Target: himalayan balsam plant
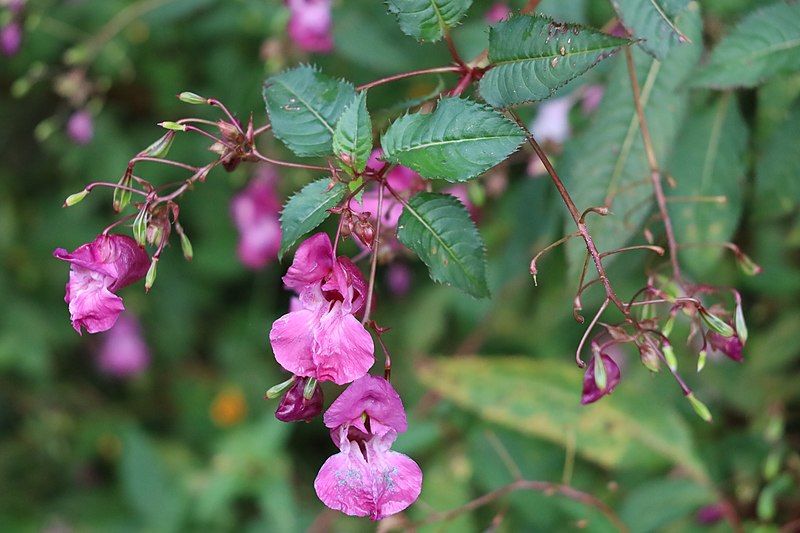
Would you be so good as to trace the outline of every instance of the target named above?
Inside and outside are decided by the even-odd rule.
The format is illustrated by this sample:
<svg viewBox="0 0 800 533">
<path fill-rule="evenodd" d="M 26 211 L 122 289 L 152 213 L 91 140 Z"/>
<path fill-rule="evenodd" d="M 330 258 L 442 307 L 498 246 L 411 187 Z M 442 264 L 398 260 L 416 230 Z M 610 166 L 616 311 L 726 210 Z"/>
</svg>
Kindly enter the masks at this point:
<svg viewBox="0 0 800 533">
<path fill-rule="evenodd" d="M 396 437 L 408 428 L 403 403 L 393 386 L 391 342 L 384 338 L 390 326 L 374 321 L 377 269 L 388 269 L 398 293 L 409 289 L 405 265 L 394 261 L 403 250 L 412 252 L 427 266 L 431 279 L 480 299 L 490 297 L 484 245 L 465 185 L 507 160 L 532 151 L 531 167 L 545 170 L 569 216 L 565 235 L 531 257 L 532 284 L 541 281 L 542 254 L 571 240 L 566 253 L 578 281 L 572 301 L 574 318 L 585 329 L 574 356 L 583 373 L 582 390 L 575 379 L 575 401 L 590 405 L 625 385 L 617 354 L 622 345 L 632 346 L 649 373 L 667 369 L 698 416 L 711 423 L 712 414 L 681 377 L 673 344 L 689 345 L 701 370 L 711 352 L 742 362 L 748 335 L 739 291 L 687 276 L 680 259 L 696 257 L 690 249 L 727 249 L 748 275 L 761 270 L 737 245 L 713 237 L 732 233 L 729 220 L 716 220 L 713 209 L 699 209 L 689 219 L 670 206 L 719 201 L 703 189 L 709 173 L 738 172 L 730 166 L 743 149 L 739 113 L 730 91 L 714 97 L 709 110 L 688 118 L 697 126 L 685 143 L 714 144 L 720 161 L 687 158 L 667 174 L 662 167 L 666 139 L 674 139 L 687 102 L 677 96 L 689 86 L 722 89 L 756 82 L 787 67 L 756 48 L 781 44 L 753 40 L 746 70 L 734 67 L 746 33 L 800 17 L 800 4 L 780 3 L 757 12 L 714 50 L 705 66 L 698 66 L 702 50 L 699 5 L 688 0 L 642 2 L 613 0 L 616 17 L 600 30 L 535 15 L 536 0 L 517 13 L 499 3 L 486 15 L 489 47 L 474 58 L 461 57 L 449 33 L 470 8 L 471 0 L 388 0 L 387 7 L 405 34 L 424 43 L 444 43 L 452 58 L 451 64 L 400 73 L 357 86 L 303 63 L 266 79 L 262 88 L 266 111 L 239 118 L 221 100 L 184 91 L 178 98 L 186 104 L 215 108 L 217 121 L 191 117 L 161 123 L 165 135 L 131 158 L 118 181 L 94 182 L 67 198 L 65 206 L 75 205 L 97 188 L 111 188 L 117 219 L 90 242 L 70 253 L 58 248 L 54 256 L 71 264 L 65 298 L 75 331 L 94 333 L 110 330 L 125 309 L 119 290 L 143 279 L 145 291 L 153 289 L 160 257 L 170 242 L 178 241 L 187 260 L 195 253 L 180 220 L 182 198 L 220 167 L 228 171 L 250 162 L 266 168 L 233 202 L 231 213 L 240 232 L 239 257 L 253 269 L 295 251 L 282 280 L 292 297 L 287 313 L 263 328 L 276 361 L 290 376 L 268 390 L 265 397 L 280 400 L 275 416 L 283 422 L 312 421 L 325 410 L 321 381 L 344 388 L 321 417 L 338 451 L 322 465 L 313 487 L 322 502 L 333 510 L 377 520 L 403 511 L 419 497 L 423 475 L 415 460 L 391 449 Z M 288 33 L 300 49 L 326 53 L 333 48 L 331 6 L 326 0 L 289 0 Z M 405 78 L 439 75 L 452 82 L 434 93 L 409 102 L 379 131 L 370 112 L 370 90 Z M 519 117 L 522 106 L 547 99 L 614 55 L 621 56 L 606 88 L 593 86 L 545 102 L 531 128 Z M 619 525 L 618 518 L 601 500 L 565 485 L 524 480 L 430 521 L 449 518 L 516 489 L 546 490 L 594 506 Z M 566 115 L 576 102 L 597 113 L 585 134 L 574 141 L 569 166 L 556 170 L 547 153 L 570 134 Z M 624 295 L 615 289 L 609 269 L 630 253 L 652 255 L 637 291 Z M 279 168 L 312 170 L 320 177 L 297 191 L 281 208 L 273 190 Z M 167 159 L 173 141 L 188 134 L 206 138 L 212 159 L 199 164 Z M 144 161 L 185 170 L 188 177 L 177 183 L 154 183 L 138 170 Z M 304 162 L 279 160 L 261 152 L 257 140 L 271 135 Z M 70 134 L 80 143 L 91 135 L 91 126 L 71 119 Z M 601 303 L 587 314 L 582 302 L 592 290 L 601 295 Z M 351 238 L 360 250 L 357 257 L 342 256 L 339 245 Z M 314 232 L 327 218 L 334 217 L 336 232 Z M 613 150 L 595 149 L 594 141 L 613 136 Z M 4 51 L 13 51 L 13 38 L 5 37 Z M 371 375 L 377 355 L 384 368 Z"/>
</svg>

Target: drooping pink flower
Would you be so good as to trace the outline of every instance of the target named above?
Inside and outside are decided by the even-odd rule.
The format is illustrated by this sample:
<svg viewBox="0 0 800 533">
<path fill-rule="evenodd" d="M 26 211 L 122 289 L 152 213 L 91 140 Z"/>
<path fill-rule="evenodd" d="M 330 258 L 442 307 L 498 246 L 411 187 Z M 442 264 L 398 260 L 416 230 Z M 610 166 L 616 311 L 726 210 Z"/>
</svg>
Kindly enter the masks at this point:
<svg viewBox="0 0 800 533">
<path fill-rule="evenodd" d="M 92 140 L 94 133 L 93 120 L 91 114 L 86 110 L 78 110 L 71 115 L 67 123 L 67 133 L 70 139 L 75 143 L 81 145 L 88 144 Z"/>
<path fill-rule="evenodd" d="M 150 354 L 146 343 L 142 336 L 140 325 L 134 316 L 124 312 L 111 329 L 102 334 L 101 344 L 98 354 L 97 364 L 100 370 L 104 373 L 114 377 L 125 378 L 139 374 L 146 370 L 150 362 Z"/>
<path fill-rule="evenodd" d="M 535 118 L 531 127 L 531 130 L 535 137 L 542 143 L 548 142 L 561 145 L 569 138 L 571 131 L 569 121 L 569 112 L 573 104 L 573 99 L 569 96 L 548 100 L 540 104 Z"/>
<path fill-rule="evenodd" d="M 407 429 L 406 417 L 401 400 L 389 383 L 383 378 L 366 375 L 351 384 L 330 407 L 324 416 L 325 425 L 331 429 L 331 435 L 340 452 L 327 460 L 320 470 L 314 484 L 317 495 L 327 506 L 352 516 L 368 516 L 375 521 L 404 510 L 418 498 L 422 484 L 422 472 L 412 459 L 390 449 L 398 434 Z"/>
<path fill-rule="evenodd" d="M 145 277 L 151 261 L 144 249 L 127 235 L 100 235 L 90 243 L 84 244 L 71 253 L 60 247 L 53 252 L 55 257 L 70 263 L 70 274 L 66 289 L 65 300 L 68 304 L 73 328 L 81 334 L 83 326 L 90 334 L 110 329 L 115 323 L 119 315 L 124 309 L 123 300 L 114 292 Z"/>
<path fill-rule="evenodd" d="M 8 57 L 14 56 L 19 51 L 22 40 L 22 28 L 18 21 L 12 21 L 0 28 L 0 52 L 4 55 Z"/>
<path fill-rule="evenodd" d="M 239 234 L 237 253 L 240 260 L 244 265 L 252 269 L 260 269 L 276 258 L 280 248 L 281 234 L 279 218 L 280 202 L 275 190 L 276 173 L 268 166 L 265 171 L 253 178 L 245 189 L 238 193 L 231 201 L 231 215 Z"/>
<path fill-rule="evenodd" d="M 619 383 L 621 375 L 619 367 L 611 357 L 604 353 L 599 356 L 603 363 L 606 376 L 606 387 L 600 388 L 595 379 L 595 363 L 598 357 L 592 357 L 586 369 L 583 382 L 583 389 L 581 401 L 582 404 L 587 404 L 595 402 L 604 396 L 610 394 Z"/>
<path fill-rule="evenodd" d="M 721 353 L 733 360 L 740 363 L 743 359 L 743 349 L 744 345 L 737 333 L 730 337 L 726 337 L 714 331 L 709 331 L 707 335 L 707 339 L 713 350 Z"/>
<path fill-rule="evenodd" d="M 293 42 L 301 49 L 308 52 L 326 53 L 332 51 L 333 47 L 332 26 L 331 0 L 287 0 L 286 3 L 290 11 L 290 16 L 287 26 L 288 33 Z"/>
<path fill-rule="evenodd" d="M 284 422 L 305 421 L 309 421 L 320 414 L 323 408 L 323 392 L 320 386 L 315 387 L 311 398 L 307 399 L 304 396 L 304 390 L 309 378 L 300 377 L 295 379 L 295 381 L 284 395 L 276 410 L 275 415 L 277 419 Z"/>
<path fill-rule="evenodd" d="M 286 286 L 297 292 L 301 309 L 289 312 L 273 323 L 269 336 L 276 360 L 287 370 L 298 376 L 315 378 L 321 381 L 333 381 L 341 386 L 365 375 L 374 362 L 374 346 L 371 336 L 355 316 L 365 303 L 366 285 L 358 268 L 346 257 L 334 258 L 331 241 L 327 234 L 319 233 L 304 241 L 299 247 L 292 264 L 283 279 Z"/>
<path fill-rule="evenodd" d="M 506 3 L 498 1 L 493 4 L 485 13 L 484 18 L 488 24 L 493 24 L 499 22 L 507 18 L 512 12 L 510 8 Z"/>
</svg>

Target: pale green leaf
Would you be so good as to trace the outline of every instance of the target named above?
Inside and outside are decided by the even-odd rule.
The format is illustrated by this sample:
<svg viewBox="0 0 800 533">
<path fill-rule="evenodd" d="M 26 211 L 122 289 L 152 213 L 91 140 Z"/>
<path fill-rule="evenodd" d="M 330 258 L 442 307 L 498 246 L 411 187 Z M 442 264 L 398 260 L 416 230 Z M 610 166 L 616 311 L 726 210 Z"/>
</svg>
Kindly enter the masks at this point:
<svg viewBox="0 0 800 533">
<path fill-rule="evenodd" d="M 479 175 L 502 161 L 517 149 L 525 139 L 524 133 L 517 125 L 491 108 L 466 99 L 451 97 L 440 100 L 434 112 L 427 114 L 418 113 L 406 115 L 395 121 L 384 134 L 381 141 L 384 152 L 384 158 L 390 162 L 407 166 L 429 179 L 444 179 L 450 181 L 465 181 Z"/>
<path fill-rule="evenodd" d="M 593 29 L 574 24 L 557 23 L 546 17 L 521 15 L 491 27 L 489 39 L 489 57 L 491 68 L 480 81 L 480 94 L 487 102 L 496 107 L 504 107 L 548 98 L 560 87 L 584 73 L 622 46 L 628 44 L 628 40 L 607 35 Z"/>
<path fill-rule="evenodd" d="M 476 297 L 487 297 L 489 293 L 486 277 L 485 245 L 466 209 L 460 201 L 451 195 L 425 192 L 421 192 L 410 199 L 404 208 L 398 222 L 397 237 L 400 242 L 416 253 L 429 268 L 431 278 L 435 281 L 454 286 Z"/>
<path fill-rule="evenodd" d="M 332 153 L 331 143 L 336 123 L 345 108 L 355 96 L 355 90 L 350 83 L 332 78 L 321 73 L 314 67 L 305 65 L 287 71 L 266 80 L 263 93 L 274 135 L 298 156 L 324 156 Z"/>
<path fill-rule="evenodd" d="M 342 113 L 336 125 L 333 137 L 333 152 L 339 158 L 343 168 L 353 168 L 358 172 L 364 172 L 372 147 L 372 126 L 370 117 L 366 104 L 366 91 L 359 93 Z"/>
<path fill-rule="evenodd" d="M 613 5 L 622 23 L 634 37 L 641 39 L 638 44 L 646 51 L 658 59 L 664 59 L 671 48 L 678 43 L 686 42 L 687 38 L 678 27 L 676 19 L 681 12 L 686 9 L 690 0 L 612 0 Z"/>
<path fill-rule="evenodd" d="M 347 187 L 341 183 L 337 183 L 331 187 L 331 181 L 325 177 L 307 185 L 288 200 L 282 211 L 280 219 L 281 227 L 281 245 L 279 253 L 280 260 L 287 250 L 297 242 L 300 238 L 320 225 L 329 215 L 328 209 L 337 205 L 347 191 Z"/>
<path fill-rule="evenodd" d="M 693 85 L 713 88 L 752 87 L 777 74 L 794 72 L 800 69 L 800 3 L 782 1 L 753 12 L 742 20 L 715 48 L 708 63 L 693 79 Z"/>
<path fill-rule="evenodd" d="M 436 41 L 442 38 L 449 28 L 456 26 L 466 13 L 473 0 L 387 0 L 387 5 L 390 12 L 396 15 L 401 30 L 408 35 L 422 41 Z"/>
</svg>

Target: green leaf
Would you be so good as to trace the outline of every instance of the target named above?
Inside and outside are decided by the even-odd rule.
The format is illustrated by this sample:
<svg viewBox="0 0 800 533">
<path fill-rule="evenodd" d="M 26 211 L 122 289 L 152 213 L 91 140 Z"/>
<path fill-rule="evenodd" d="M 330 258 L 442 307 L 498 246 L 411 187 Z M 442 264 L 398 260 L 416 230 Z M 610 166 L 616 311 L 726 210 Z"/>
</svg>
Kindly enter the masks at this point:
<svg viewBox="0 0 800 533">
<path fill-rule="evenodd" d="M 422 41 L 436 41 L 442 38 L 447 29 L 456 26 L 466 13 L 473 0 L 386 0 L 389 11 L 397 16 L 398 22 L 402 31 L 408 35 Z"/>
<path fill-rule="evenodd" d="M 681 466 L 695 479 L 705 482 L 707 475 L 695 452 L 689 429 L 684 421 L 673 409 L 648 390 L 619 387 L 613 394 L 590 406 L 580 405 L 581 371 L 572 364 L 554 360 L 537 360 L 526 357 L 464 357 L 456 359 L 441 359 L 429 361 L 418 371 L 421 382 L 437 394 L 463 408 L 475 413 L 481 418 L 521 433 L 554 442 L 563 446 L 571 439 L 579 455 L 606 468 L 639 468 L 644 464 L 669 462 Z"/>
<path fill-rule="evenodd" d="M 480 80 L 480 94 L 487 102 L 496 107 L 504 107 L 548 98 L 560 87 L 584 73 L 630 41 L 607 35 L 593 29 L 574 24 L 557 23 L 546 17 L 521 15 L 491 27 L 489 39 L 489 59 L 492 67 Z"/>
<path fill-rule="evenodd" d="M 320 225 L 329 215 L 328 209 L 337 205 L 345 195 L 347 188 L 343 183 L 337 183 L 330 189 L 331 180 L 327 178 L 322 178 L 307 185 L 288 200 L 283 209 L 280 217 L 281 229 L 281 245 L 279 253 L 279 260 L 281 260 L 286 251 L 296 243 L 300 238 Z"/>
<path fill-rule="evenodd" d="M 460 201 L 451 195 L 421 192 L 410 199 L 404 208 L 398 222 L 397 237 L 400 242 L 416 253 L 429 268 L 431 278 L 437 282 L 452 285 L 476 297 L 488 297 L 489 293 L 486 277 L 485 245 L 466 209 Z"/>
<path fill-rule="evenodd" d="M 332 78 L 321 73 L 314 67 L 303 65 L 267 79 L 264 85 L 263 95 L 274 135 L 299 157 L 328 155 L 332 153 L 331 143 L 336 123 L 346 106 L 355 96 L 355 89 L 350 83 Z"/>
<path fill-rule="evenodd" d="M 742 186 L 747 168 L 745 159 L 748 135 L 747 127 L 739 111 L 734 97 L 729 92 L 710 105 L 692 112 L 676 142 L 668 168 L 678 185 L 673 189 L 667 189 L 674 201 L 668 204 L 671 213 L 676 238 L 679 243 L 722 243 L 730 240 L 738 224 L 742 210 Z M 696 273 L 707 273 L 715 264 L 725 249 L 718 246 L 685 248 L 680 254 L 684 264 Z M 717 197 L 724 197 L 724 202 L 710 201 Z"/>
<path fill-rule="evenodd" d="M 629 526 L 631 531 L 653 531 L 677 530 L 668 527 L 683 517 L 692 517 L 698 508 L 715 502 L 716 498 L 712 490 L 690 480 L 678 478 L 666 478 L 650 481 L 631 490 L 621 507 L 620 516 L 625 524 Z"/>
<path fill-rule="evenodd" d="M 677 25 L 677 17 L 689 5 L 689 0 L 611 0 L 621 22 L 633 36 L 643 40 L 638 43 L 640 47 L 658 59 L 664 59 L 671 48 L 678 43 L 686 42 L 687 38 L 681 31 Z"/>
<path fill-rule="evenodd" d="M 693 79 L 692 85 L 719 89 L 737 87 L 752 87 L 779 73 L 787 73 L 800 70 L 800 3 L 777 2 L 773 5 L 755 11 L 746 17 L 719 44 L 713 51 L 709 62 Z"/>
<path fill-rule="evenodd" d="M 609 204 L 612 212 L 606 217 L 590 216 L 587 222 L 600 250 L 612 250 L 623 246 L 639 232 L 653 205 L 650 173 L 635 108 L 625 59 L 619 58 L 609 77 L 610 81 L 601 104 L 590 126 L 566 144 L 561 174 L 579 210 Z M 638 49 L 633 49 L 632 53 L 641 90 L 641 101 L 650 130 L 658 162 L 664 166 L 688 105 L 688 91 L 683 84 L 701 55 L 701 22 L 696 4 L 691 5 L 678 19 L 679 26 L 693 41 L 675 49 L 663 63 Z M 583 263 L 585 248 L 570 244 L 568 250 L 571 268 L 578 269 Z"/>
<path fill-rule="evenodd" d="M 434 112 L 427 114 L 418 113 L 405 115 L 394 122 L 382 137 L 383 157 L 390 162 L 407 166 L 429 179 L 444 179 L 448 181 L 467 181 L 501 162 L 518 148 L 525 139 L 524 133 L 518 126 L 491 108 L 466 99 L 452 97 L 440 100 Z"/>
<path fill-rule="evenodd" d="M 340 164 L 344 169 L 353 168 L 358 172 L 364 172 L 372 147 L 372 128 L 370 116 L 366 106 L 366 92 L 364 91 L 355 96 L 353 100 L 342 113 L 336 125 L 333 137 L 333 152 L 340 160 Z"/>
<path fill-rule="evenodd" d="M 775 218 L 789 213 L 797 207 L 800 201 L 800 152 L 797 148 L 800 144 L 800 104 L 796 104 L 768 137 L 759 155 L 756 167 L 756 205 L 759 216 L 765 218 Z"/>
</svg>

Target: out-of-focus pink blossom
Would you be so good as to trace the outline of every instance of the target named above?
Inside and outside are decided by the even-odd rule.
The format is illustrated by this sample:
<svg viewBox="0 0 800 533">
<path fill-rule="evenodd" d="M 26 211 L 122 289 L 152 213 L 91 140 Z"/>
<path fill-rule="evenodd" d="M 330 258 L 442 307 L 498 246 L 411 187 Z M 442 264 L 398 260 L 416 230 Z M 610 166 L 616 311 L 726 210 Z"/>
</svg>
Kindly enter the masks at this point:
<svg viewBox="0 0 800 533">
<path fill-rule="evenodd" d="M 708 505 L 701 508 L 697 511 L 696 520 L 699 524 L 706 525 L 713 525 L 725 517 L 725 508 L 724 504 L 718 503 L 714 504 Z"/>
<path fill-rule="evenodd" d="M 20 48 L 22 40 L 22 28 L 18 21 L 11 21 L 0 29 L 0 52 L 5 56 L 10 57 L 16 54 Z"/>
<path fill-rule="evenodd" d="M 293 42 L 301 49 L 308 52 L 326 53 L 332 51 L 333 47 L 332 26 L 331 0 L 287 0 L 286 3 L 290 11 L 290 16 L 287 27 L 288 33 Z"/>
<path fill-rule="evenodd" d="M 495 2 L 485 13 L 484 17 L 487 23 L 492 24 L 499 22 L 507 18 L 512 12 L 510 8 L 506 3 L 502 2 Z"/>
<path fill-rule="evenodd" d="M 383 378 L 366 375 L 351 384 L 330 407 L 324 416 L 325 425 L 331 429 L 331 435 L 340 452 L 327 460 L 320 470 L 314 484 L 318 496 L 327 506 L 352 516 L 368 516 L 375 521 L 404 510 L 419 497 L 422 483 L 422 473 L 417 464 L 407 456 L 389 450 L 398 434 L 407 429 L 406 417 L 401 400 L 390 384 Z"/>
<path fill-rule="evenodd" d="M 605 387 L 600 387 L 595 378 L 595 366 L 597 357 L 593 357 L 587 366 L 584 377 L 583 384 L 583 389 L 581 401 L 582 404 L 587 404 L 595 402 L 604 396 L 610 394 L 619 383 L 621 375 L 619 367 L 611 357 L 603 353 L 599 356 L 603 363 L 606 376 L 606 382 Z"/>
<path fill-rule="evenodd" d="M 584 114 L 588 115 L 595 111 L 601 102 L 604 92 L 604 86 L 597 84 L 586 87 L 582 95 L 581 104 L 581 109 Z"/>
<path fill-rule="evenodd" d="M 535 137 L 540 143 L 544 143 L 548 142 L 560 145 L 569 138 L 571 131 L 569 120 L 569 112 L 573 104 L 573 99 L 568 96 L 545 101 L 540 104 L 535 118 L 531 127 L 531 131 Z"/>
<path fill-rule="evenodd" d="M 236 195 L 231 202 L 231 215 L 239 234 L 239 240 L 237 248 L 238 257 L 245 266 L 254 269 L 260 269 L 276 258 L 280 248 L 281 234 L 279 218 L 280 202 L 275 189 L 276 174 L 272 169 L 268 168 L 252 179 L 246 188 Z"/>
<path fill-rule="evenodd" d="M 73 327 L 79 334 L 84 327 L 90 334 L 108 330 L 115 324 L 119 315 L 124 309 L 123 300 L 114 292 L 144 277 L 149 267 L 150 260 L 145 250 L 130 237 L 121 235 L 99 235 L 93 242 L 82 245 L 70 254 L 60 247 L 53 252 L 55 257 L 70 263 L 70 274 L 66 289 L 65 300 L 68 304 Z"/>
<path fill-rule="evenodd" d="M 386 279 L 390 292 L 396 296 L 403 296 L 408 293 L 412 285 L 412 273 L 410 269 L 406 264 L 396 262 L 389 265 L 386 274 Z"/>
<path fill-rule="evenodd" d="M 467 185 L 462 183 L 444 189 L 443 192 L 456 197 L 465 207 L 473 220 L 478 221 L 480 211 L 470 199 Z"/>
<path fill-rule="evenodd" d="M 127 313 L 123 313 L 111 329 L 102 334 L 100 347 L 97 362 L 99 369 L 104 373 L 114 377 L 123 378 L 140 374 L 146 370 L 150 362 L 150 354 L 146 343 L 142 336 L 140 326 L 135 317 Z"/>
<path fill-rule="evenodd" d="M 75 143 L 81 145 L 88 144 L 93 138 L 94 133 L 93 120 L 91 114 L 86 110 L 78 110 L 71 115 L 67 123 L 67 133 L 70 139 Z"/>
</svg>

